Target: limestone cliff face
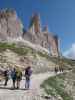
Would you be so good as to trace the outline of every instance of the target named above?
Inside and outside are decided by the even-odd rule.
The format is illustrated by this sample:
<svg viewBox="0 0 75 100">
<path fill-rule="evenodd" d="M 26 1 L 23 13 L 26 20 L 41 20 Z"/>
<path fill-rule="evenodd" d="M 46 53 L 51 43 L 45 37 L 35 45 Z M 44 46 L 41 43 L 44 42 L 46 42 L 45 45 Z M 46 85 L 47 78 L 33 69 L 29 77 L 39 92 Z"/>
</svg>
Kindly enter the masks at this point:
<svg viewBox="0 0 75 100">
<path fill-rule="evenodd" d="M 8 41 L 12 40 L 17 39 L 20 37 L 24 40 L 26 40 L 32 43 L 32 44 L 39 45 L 44 48 L 46 48 L 48 51 L 50 47 L 51 53 L 51 55 L 54 56 L 58 56 L 58 38 L 57 38 L 54 36 L 50 35 L 50 32 L 48 32 L 48 27 L 46 26 L 42 29 L 40 21 L 40 16 L 36 14 L 33 15 L 30 21 L 29 27 L 27 31 L 24 30 L 23 25 L 21 22 L 21 21 L 18 17 L 15 11 L 11 9 L 4 9 L 6 10 L 1 10 L 0 13 L 0 41 Z"/>
<path fill-rule="evenodd" d="M 48 31 L 48 27 L 46 25 L 43 29 L 42 31 L 42 29 L 40 21 L 40 17 L 36 14 L 32 16 L 30 21 L 29 28 L 27 31 L 28 32 L 24 32 L 23 37 L 24 39 L 29 41 L 35 44 L 35 45 L 39 45 L 42 46 L 42 47 L 47 49 L 48 51 L 50 48 L 50 52 L 52 56 L 58 56 L 59 49 L 58 51 L 59 47 L 58 42 L 58 36 L 54 36 L 51 32 Z"/>
<path fill-rule="evenodd" d="M 8 37 L 15 38 L 19 36 L 22 36 L 23 32 L 23 26 L 15 11 L 13 10 L 5 9 L 7 10 L 1 10 L 0 13 L 0 40 L 7 40 Z"/>
</svg>

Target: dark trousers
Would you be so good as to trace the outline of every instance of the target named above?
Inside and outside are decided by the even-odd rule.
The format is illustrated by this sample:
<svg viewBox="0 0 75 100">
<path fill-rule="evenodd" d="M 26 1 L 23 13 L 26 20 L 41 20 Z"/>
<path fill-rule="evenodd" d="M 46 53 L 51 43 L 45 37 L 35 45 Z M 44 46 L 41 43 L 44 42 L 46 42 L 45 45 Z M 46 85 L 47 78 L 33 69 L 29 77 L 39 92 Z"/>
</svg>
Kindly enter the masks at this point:
<svg viewBox="0 0 75 100">
<path fill-rule="evenodd" d="M 8 78 L 7 76 L 5 79 L 4 87 L 5 86 L 7 86 Z"/>
<path fill-rule="evenodd" d="M 13 79 L 13 88 L 15 88 L 16 79 Z"/>
</svg>

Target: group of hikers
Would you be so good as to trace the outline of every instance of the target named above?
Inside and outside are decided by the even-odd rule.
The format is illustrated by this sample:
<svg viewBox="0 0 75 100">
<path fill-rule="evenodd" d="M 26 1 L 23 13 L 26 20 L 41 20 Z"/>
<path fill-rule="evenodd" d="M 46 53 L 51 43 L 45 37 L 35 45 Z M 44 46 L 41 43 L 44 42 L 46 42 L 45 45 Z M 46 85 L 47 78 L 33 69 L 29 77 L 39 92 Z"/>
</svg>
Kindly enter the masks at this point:
<svg viewBox="0 0 75 100">
<path fill-rule="evenodd" d="M 17 88 L 18 90 L 20 87 L 20 83 L 22 79 L 22 76 L 24 76 L 26 80 L 25 81 L 25 89 L 29 89 L 30 87 L 30 77 L 32 73 L 31 67 L 29 66 L 25 69 L 24 74 L 25 75 L 23 75 L 21 70 L 18 68 L 13 68 L 10 70 L 5 70 L 3 73 L 5 81 L 4 86 L 7 86 L 8 81 L 11 77 L 12 81 L 12 83 L 13 89 Z"/>
<path fill-rule="evenodd" d="M 18 89 L 20 88 L 20 83 L 22 79 L 23 75 L 25 78 L 25 89 L 29 89 L 30 87 L 30 76 L 32 75 L 32 71 L 31 66 L 29 66 L 25 68 L 24 73 L 25 74 L 23 74 L 21 69 L 16 67 L 15 67 L 11 69 L 6 69 L 3 73 L 4 78 L 5 82 L 4 81 L 4 86 L 7 86 L 7 84 L 10 78 L 12 79 L 12 88 L 15 89 L 15 88 Z M 60 72 L 58 71 L 63 72 L 63 67 L 58 67 L 56 66 L 54 70 L 55 70 L 55 73 Z"/>
<path fill-rule="evenodd" d="M 62 67 L 58 66 L 60 67 L 55 67 L 54 71 L 55 69 L 55 73 L 59 72 L 63 72 L 64 68 L 63 70 L 63 67 Z"/>
</svg>

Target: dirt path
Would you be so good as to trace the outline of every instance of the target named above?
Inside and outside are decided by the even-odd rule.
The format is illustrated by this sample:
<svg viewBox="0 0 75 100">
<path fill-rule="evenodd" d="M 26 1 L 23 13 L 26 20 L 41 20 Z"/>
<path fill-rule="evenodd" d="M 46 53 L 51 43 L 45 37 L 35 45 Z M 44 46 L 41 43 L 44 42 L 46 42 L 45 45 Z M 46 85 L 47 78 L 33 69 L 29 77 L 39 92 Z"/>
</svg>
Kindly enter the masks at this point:
<svg viewBox="0 0 75 100">
<path fill-rule="evenodd" d="M 21 85 L 19 90 L 12 90 L 10 89 L 12 85 L 12 81 L 10 80 L 9 79 L 8 85 L 9 86 L 5 87 L 2 85 L 0 85 L 1 89 L 0 87 L 0 100 L 45 100 L 40 97 L 41 96 L 40 85 L 45 79 L 51 76 L 54 76 L 56 74 L 52 72 L 48 72 L 48 73 L 37 74 L 32 76 L 31 79 L 31 85 L 30 90 L 24 90 L 25 82 L 25 80 L 23 80 L 21 81 Z"/>
</svg>

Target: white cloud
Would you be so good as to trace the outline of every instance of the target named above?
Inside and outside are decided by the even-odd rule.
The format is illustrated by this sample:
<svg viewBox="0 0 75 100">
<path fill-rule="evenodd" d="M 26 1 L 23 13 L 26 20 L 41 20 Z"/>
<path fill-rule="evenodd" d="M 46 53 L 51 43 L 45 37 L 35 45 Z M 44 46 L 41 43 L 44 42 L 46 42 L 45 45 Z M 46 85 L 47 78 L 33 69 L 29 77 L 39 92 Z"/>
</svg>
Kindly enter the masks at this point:
<svg viewBox="0 0 75 100">
<path fill-rule="evenodd" d="M 75 59 L 75 43 L 73 43 L 70 49 L 69 49 L 63 53 L 64 56 L 72 59 Z"/>
</svg>

